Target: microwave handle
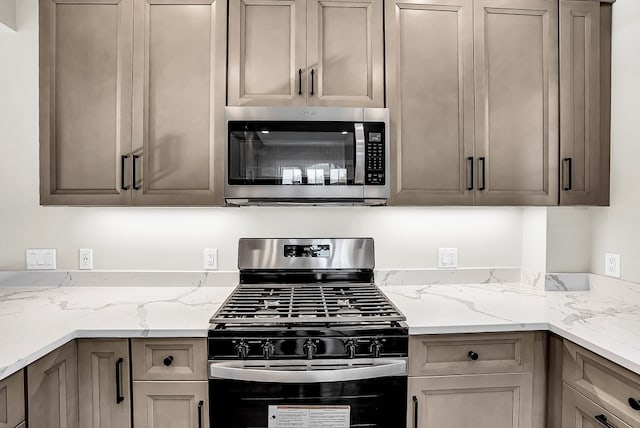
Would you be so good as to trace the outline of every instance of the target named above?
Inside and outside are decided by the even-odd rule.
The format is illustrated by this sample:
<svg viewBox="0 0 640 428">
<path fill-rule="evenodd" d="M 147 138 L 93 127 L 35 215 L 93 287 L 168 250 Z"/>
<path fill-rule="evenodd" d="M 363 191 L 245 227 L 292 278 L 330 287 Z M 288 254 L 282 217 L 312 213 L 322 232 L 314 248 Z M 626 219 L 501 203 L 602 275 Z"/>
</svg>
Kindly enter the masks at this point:
<svg viewBox="0 0 640 428">
<path fill-rule="evenodd" d="M 364 184 L 365 166 L 365 136 L 363 123 L 355 123 L 355 175 L 354 180 L 355 184 Z"/>
</svg>

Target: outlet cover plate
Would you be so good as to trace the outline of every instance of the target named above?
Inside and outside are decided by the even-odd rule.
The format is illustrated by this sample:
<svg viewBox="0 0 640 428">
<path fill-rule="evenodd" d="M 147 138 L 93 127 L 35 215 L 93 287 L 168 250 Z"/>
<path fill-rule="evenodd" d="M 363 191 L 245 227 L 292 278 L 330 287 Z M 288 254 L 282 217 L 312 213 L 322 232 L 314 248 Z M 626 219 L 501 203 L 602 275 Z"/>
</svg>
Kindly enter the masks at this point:
<svg viewBox="0 0 640 428">
<path fill-rule="evenodd" d="M 89 270 L 93 269 L 93 249 L 79 249 L 79 270 Z"/>
<path fill-rule="evenodd" d="M 26 252 L 27 266 L 27 270 L 56 270 L 56 249 L 27 249 Z"/>
<path fill-rule="evenodd" d="M 204 270 L 217 270 L 218 266 L 217 248 L 204 248 Z"/>
<path fill-rule="evenodd" d="M 605 275 L 617 278 L 620 278 L 621 275 L 620 270 L 621 259 L 619 254 L 609 253 L 605 253 Z"/>
<path fill-rule="evenodd" d="M 439 248 L 438 257 L 438 267 L 441 268 L 455 269 L 458 265 L 458 248 Z"/>
</svg>

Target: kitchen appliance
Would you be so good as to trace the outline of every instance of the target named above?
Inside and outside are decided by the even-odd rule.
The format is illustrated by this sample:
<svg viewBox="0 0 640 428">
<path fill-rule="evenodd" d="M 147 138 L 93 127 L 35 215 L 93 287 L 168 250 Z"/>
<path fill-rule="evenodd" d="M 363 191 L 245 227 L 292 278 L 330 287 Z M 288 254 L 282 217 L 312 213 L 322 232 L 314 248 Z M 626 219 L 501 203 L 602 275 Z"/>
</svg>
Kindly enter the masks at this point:
<svg viewBox="0 0 640 428">
<path fill-rule="evenodd" d="M 211 319 L 208 341 L 211 428 L 277 428 L 284 427 L 307 428 L 396 428 L 406 426 L 408 331 L 404 317 L 373 282 L 374 243 L 371 238 L 351 239 L 240 239 L 239 247 L 240 284 Z"/>
<path fill-rule="evenodd" d="M 285 107 L 226 107 L 225 181 L 224 192 L 227 205 L 327 204 L 383 205 L 389 197 L 389 145 L 388 141 L 389 115 L 386 108 Z"/>
</svg>

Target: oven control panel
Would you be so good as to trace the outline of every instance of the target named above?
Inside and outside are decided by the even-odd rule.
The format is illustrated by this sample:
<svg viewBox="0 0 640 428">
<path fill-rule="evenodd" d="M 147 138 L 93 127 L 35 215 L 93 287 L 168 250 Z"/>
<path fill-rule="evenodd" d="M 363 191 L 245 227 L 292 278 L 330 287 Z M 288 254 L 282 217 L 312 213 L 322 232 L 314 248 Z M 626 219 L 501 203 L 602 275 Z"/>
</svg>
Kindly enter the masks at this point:
<svg viewBox="0 0 640 428">
<path fill-rule="evenodd" d="M 385 180 L 386 153 L 385 144 L 385 131 L 383 123 L 365 123 L 364 127 L 365 133 L 365 184 L 370 185 L 385 185 Z"/>
<path fill-rule="evenodd" d="M 368 336 L 349 336 L 327 337 L 320 334 L 319 336 L 283 337 L 274 336 L 270 337 L 243 336 L 231 337 L 209 337 L 208 341 L 209 355 L 209 360 L 224 360 L 287 359 L 344 359 L 365 358 L 404 357 L 408 356 L 408 336 Z"/>
</svg>

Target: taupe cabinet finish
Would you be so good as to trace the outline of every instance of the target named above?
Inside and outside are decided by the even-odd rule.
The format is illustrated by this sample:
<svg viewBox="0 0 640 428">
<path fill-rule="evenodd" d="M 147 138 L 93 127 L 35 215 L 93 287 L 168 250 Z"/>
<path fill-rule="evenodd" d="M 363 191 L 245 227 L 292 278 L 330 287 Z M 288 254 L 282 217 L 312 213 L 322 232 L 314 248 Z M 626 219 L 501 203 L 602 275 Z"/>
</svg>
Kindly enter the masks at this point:
<svg viewBox="0 0 640 428">
<path fill-rule="evenodd" d="M 572 0 L 560 0 L 560 145 L 561 155 L 560 205 L 586 204 L 591 205 L 609 205 L 610 102 L 611 32 L 611 4 L 598 1 Z"/>
<path fill-rule="evenodd" d="M 129 348 L 127 339 L 111 340 L 79 340 L 78 346 L 79 415 L 79 426 L 85 428 L 125 428 L 131 426 L 131 394 L 129 370 Z M 119 385 L 120 390 L 116 390 Z"/>
<path fill-rule="evenodd" d="M 618 428 L 631 428 L 631 426 L 625 423 L 617 417 L 596 404 L 571 388 L 565 385 L 563 389 L 563 406 L 562 427 L 567 428 L 600 428 L 604 427 L 609 428 L 613 427 Z M 605 423 L 609 424 L 608 427 Z"/>
<path fill-rule="evenodd" d="M 24 426 L 25 417 L 24 394 L 24 373 L 22 370 L 0 381 L 0 428 L 20 428 Z"/>
<path fill-rule="evenodd" d="M 200 428 L 209 426 L 208 395 L 208 381 L 198 382 L 133 382 L 134 428 Z M 197 423 L 200 417 L 203 424 Z"/>
<path fill-rule="evenodd" d="M 222 203 L 222 145 L 213 143 L 223 136 L 216 125 L 222 123 L 225 87 L 226 1 L 213 0 L 81 0 L 70 2 L 59 0 L 40 0 L 40 56 L 41 204 L 109 205 L 205 205 Z"/>
<path fill-rule="evenodd" d="M 132 339 L 132 345 L 133 363 L 132 368 L 134 381 L 158 380 L 167 381 L 171 380 L 192 381 L 201 381 L 207 379 L 207 348 L 206 339 L 196 338 L 164 339 Z"/>
<path fill-rule="evenodd" d="M 409 365 L 407 423 L 407 428 L 466 427 L 472 426 L 509 428 L 541 428 L 545 426 L 546 362 L 546 333 L 538 332 L 438 335 L 411 336 L 409 344 Z M 414 419 L 417 406 L 417 425 Z"/>
<path fill-rule="evenodd" d="M 384 94 L 383 1 L 379 0 L 328 1 L 324 0 L 230 0 L 229 10 L 228 105 L 343 106 L 384 107 Z"/>
<path fill-rule="evenodd" d="M 28 426 L 33 427 L 62 428 L 78 428 L 78 383 L 77 360 L 77 343 L 72 341 L 39 359 L 28 367 L 27 372 L 28 420 Z"/>
<path fill-rule="evenodd" d="M 392 204 L 419 205 L 453 204 L 502 205 L 555 205 L 558 199 L 558 26 L 558 4 L 552 0 L 456 0 L 452 2 L 433 0 L 397 1 L 386 2 L 387 87 L 388 103 L 391 113 L 392 151 Z"/>
</svg>

